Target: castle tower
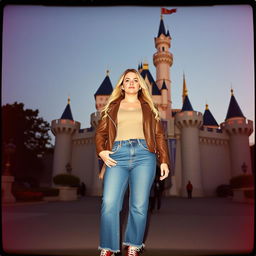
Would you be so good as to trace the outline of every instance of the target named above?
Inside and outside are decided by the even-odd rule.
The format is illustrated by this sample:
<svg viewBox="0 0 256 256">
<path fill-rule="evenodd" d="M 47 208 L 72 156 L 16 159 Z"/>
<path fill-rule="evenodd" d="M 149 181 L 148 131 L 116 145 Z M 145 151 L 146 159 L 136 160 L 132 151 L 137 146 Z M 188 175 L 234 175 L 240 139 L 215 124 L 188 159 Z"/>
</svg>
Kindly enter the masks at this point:
<svg viewBox="0 0 256 256">
<path fill-rule="evenodd" d="M 98 89 L 95 93 L 94 95 L 95 99 L 95 106 L 98 111 L 99 111 L 105 106 L 107 101 L 113 90 L 112 84 L 109 77 L 109 70 L 107 70 L 105 79 L 103 81 Z"/>
<path fill-rule="evenodd" d="M 58 174 L 67 172 L 66 171 L 66 167 L 67 163 L 71 163 L 72 135 L 80 130 L 80 123 L 73 120 L 73 119 L 70 106 L 70 100 L 68 97 L 68 103 L 60 119 L 54 120 L 52 121 L 51 126 L 51 130 L 55 137 L 54 157 L 53 162 L 53 177 Z"/>
<path fill-rule="evenodd" d="M 171 88 L 170 69 L 171 65 L 172 67 L 173 60 L 173 56 L 171 52 L 169 50 L 171 46 L 171 42 L 170 44 L 171 38 L 168 30 L 166 33 L 165 27 L 163 21 L 162 14 L 161 16 L 160 25 L 159 27 L 158 36 L 154 38 L 155 43 L 155 47 L 157 51 L 153 56 L 153 62 L 156 68 L 156 83 L 159 89 L 161 89 L 164 79 L 168 92 L 167 99 L 168 103 L 166 113 L 166 117 L 167 119 L 171 119 L 172 115 L 172 111 L 171 110 L 172 106 L 171 97 Z"/>
<path fill-rule="evenodd" d="M 251 164 L 250 154 L 249 141 L 249 137 L 253 131 L 253 123 L 251 120 L 247 120 L 244 116 L 234 96 L 232 88 L 231 90 L 231 97 L 225 121 L 221 124 L 221 128 L 229 134 L 230 138 L 230 142 L 229 147 L 230 145 L 231 163 L 231 176 L 236 176 L 242 174 L 242 166 L 244 163 L 247 167 L 247 173 L 252 173 Z"/>
<path fill-rule="evenodd" d="M 203 118 L 201 113 L 194 111 L 187 95 L 185 95 L 183 106 L 181 112 L 178 112 L 175 116 L 175 123 L 180 130 L 181 135 L 181 151 L 182 167 L 181 196 L 187 196 L 186 187 L 188 181 L 191 181 L 193 188 L 193 195 L 196 197 L 200 197 L 204 196 L 203 186 L 201 172 L 200 159 L 199 136 L 199 129 L 203 123 Z"/>
</svg>

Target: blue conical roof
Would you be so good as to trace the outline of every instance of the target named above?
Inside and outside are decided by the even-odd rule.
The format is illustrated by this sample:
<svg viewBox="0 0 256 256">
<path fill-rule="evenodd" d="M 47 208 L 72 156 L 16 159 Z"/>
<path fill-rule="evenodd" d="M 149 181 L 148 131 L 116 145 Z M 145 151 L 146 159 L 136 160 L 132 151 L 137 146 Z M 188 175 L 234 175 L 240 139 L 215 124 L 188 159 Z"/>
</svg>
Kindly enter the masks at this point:
<svg viewBox="0 0 256 256">
<path fill-rule="evenodd" d="M 217 122 L 208 108 L 208 104 L 207 106 L 203 116 L 203 125 L 208 126 L 219 126 Z"/>
<path fill-rule="evenodd" d="M 68 103 L 61 117 L 61 119 L 66 119 L 74 121 L 73 118 L 71 110 L 70 104 Z"/>
<path fill-rule="evenodd" d="M 152 83 L 156 83 L 155 82 L 149 70 L 147 69 L 143 69 L 140 74 L 141 74 L 141 76 L 145 79 L 147 75 L 149 81 L 152 85 Z"/>
<path fill-rule="evenodd" d="M 233 94 L 233 90 L 232 93 L 228 109 L 225 121 L 230 118 L 235 117 L 241 117 L 245 118 L 235 98 Z"/>
<path fill-rule="evenodd" d="M 94 95 L 95 99 L 96 97 L 96 95 L 110 95 L 112 93 L 113 89 L 112 84 L 108 75 L 107 75 L 96 92 Z"/>
<path fill-rule="evenodd" d="M 166 89 L 167 89 L 167 87 L 165 83 L 165 80 L 163 80 L 163 82 L 161 90 Z"/>
<path fill-rule="evenodd" d="M 186 111 L 193 111 L 193 110 L 192 106 L 188 97 L 188 95 L 186 95 L 184 99 L 184 100 L 181 112 Z"/>
<path fill-rule="evenodd" d="M 161 18 L 159 27 L 158 36 L 156 37 L 160 37 L 161 33 L 162 34 L 166 36 L 166 32 L 165 27 L 163 21 L 163 19 Z"/>
<path fill-rule="evenodd" d="M 152 95 L 161 95 L 161 92 L 155 82 L 153 82 L 152 87 Z"/>
</svg>

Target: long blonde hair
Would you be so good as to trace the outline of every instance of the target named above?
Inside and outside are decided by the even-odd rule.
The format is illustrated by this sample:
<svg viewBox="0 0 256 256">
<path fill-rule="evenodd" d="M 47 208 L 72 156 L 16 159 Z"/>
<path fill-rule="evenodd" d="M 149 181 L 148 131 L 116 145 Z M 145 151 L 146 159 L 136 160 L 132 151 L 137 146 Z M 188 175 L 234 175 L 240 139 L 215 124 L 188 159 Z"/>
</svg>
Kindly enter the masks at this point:
<svg viewBox="0 0 256 256">
<path fill-rule="evenodd" d="M 121 90 L 121 86 L 123 83 L 124 78 L 127 73 L 132 72 L 136 74 L 138 78 L 141 89 L 138 93 L 138 97 L 140 97 L 148 103 L 151 109 L 155 115 L 155 119 L 159 121 L 160 120 L 160 116 L 158 111 L 156 107 L 155 107 L 151 96 L 149 92 L 148 87 L 145 81 L 138 71 L 134 69 L 128 69 L 124 71 L 117 83 L 106 104 L 101 111 L 102 120 L 104 118 L 106 118 L 109 107 L 112 102 L 120 97 L 124 98 L 124 93 L 122 89 Z"/>
</svg>

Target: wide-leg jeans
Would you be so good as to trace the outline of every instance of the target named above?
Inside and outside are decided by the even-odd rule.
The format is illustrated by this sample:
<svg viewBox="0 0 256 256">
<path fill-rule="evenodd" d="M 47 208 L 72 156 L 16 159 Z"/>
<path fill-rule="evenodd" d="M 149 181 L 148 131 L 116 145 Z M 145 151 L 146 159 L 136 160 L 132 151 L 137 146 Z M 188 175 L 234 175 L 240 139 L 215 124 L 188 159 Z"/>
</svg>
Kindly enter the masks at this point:
<svg viewBox="0 0 256 256">
<path fill-rule="evenodd" d="M 155 153 L 149 152 L 145 139 L 128 139 L 130 140 L 116 141 L 114 142 L 112 150 L 114 153 L 109 156 L 117 161 L 117 166 L 106 167 L 103 183 L 103 193 L 101 210 L 100 229 L 100 242 L 99 249 L 107 249 L 113 252 L 120 252 L 120 212 L 122 209 L 124 195 L 129 184 L 130 193 L 129 198 L 129 208 L 128 219 L 123 244 L 135 246 L 139 248 L 144 247 L 143 239 L 146 226 L 150 190 L 154 180 L 156 171 L 156 157 Z"/>
</svg>

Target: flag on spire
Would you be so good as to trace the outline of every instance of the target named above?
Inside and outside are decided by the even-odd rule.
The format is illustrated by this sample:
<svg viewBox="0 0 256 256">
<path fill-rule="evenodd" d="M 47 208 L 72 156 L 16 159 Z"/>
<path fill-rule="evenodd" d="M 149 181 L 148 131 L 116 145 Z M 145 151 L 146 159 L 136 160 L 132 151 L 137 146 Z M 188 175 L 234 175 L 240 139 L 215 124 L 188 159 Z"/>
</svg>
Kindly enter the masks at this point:
<svg viewBox="0 0 256 256">
<path fill-rule="evenodd" d="M 177 9 L 171 9 L 161 8 L 161 14 L 169 14 L 176 13 Z"/>
</svg>

